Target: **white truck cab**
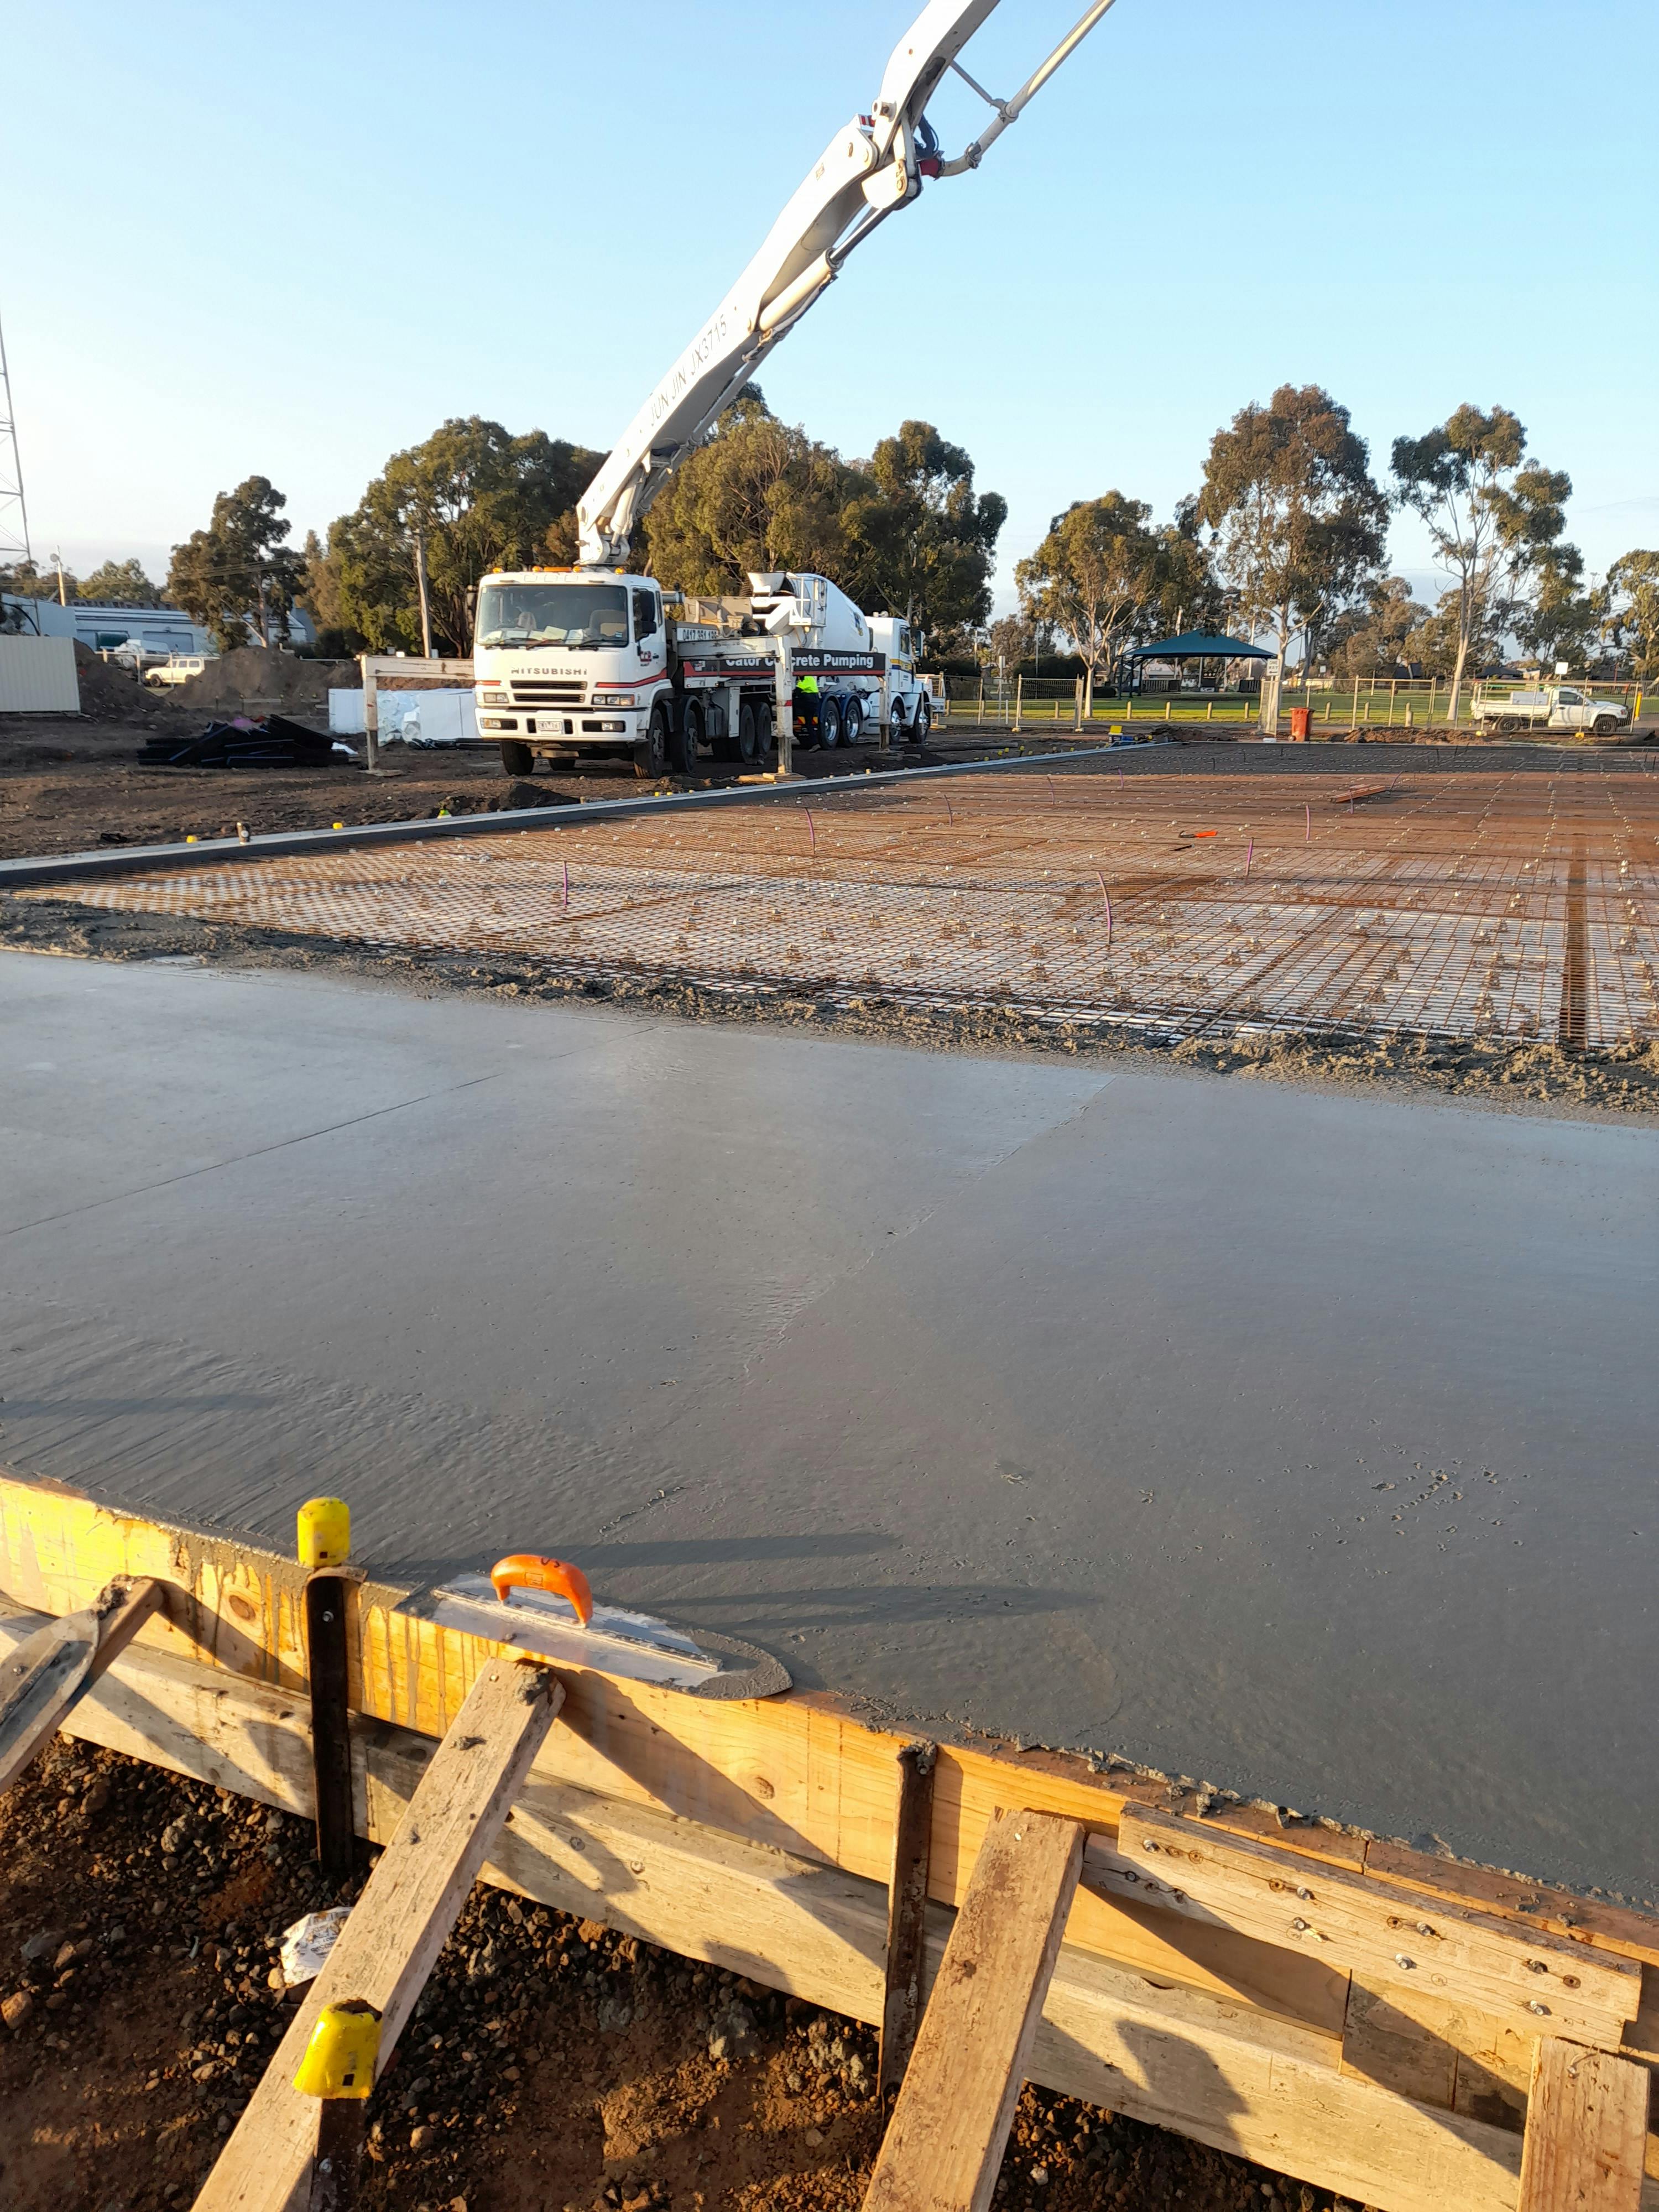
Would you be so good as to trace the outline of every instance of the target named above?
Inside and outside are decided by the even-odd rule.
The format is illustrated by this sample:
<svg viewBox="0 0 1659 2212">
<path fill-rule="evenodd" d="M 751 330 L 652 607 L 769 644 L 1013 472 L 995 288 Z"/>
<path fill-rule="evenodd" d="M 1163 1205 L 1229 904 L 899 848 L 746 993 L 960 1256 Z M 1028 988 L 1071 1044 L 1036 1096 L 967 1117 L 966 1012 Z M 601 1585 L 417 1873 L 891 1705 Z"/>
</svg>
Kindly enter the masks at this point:
<svg viewBox="0 0 1659 2212">
<path fill-rule="evenodd" d="M 932 693 L 915 671 L 909 624 L 892 616 L 866 617 L 825 577 L 778 572 L 750 574 L 749 594 L 709 600 L 664 592 L 654 580 L 613 568 L 501 571 L 483 579 L 477 600 L 473 659 L 478 732 L 498 741 L 507 773 L 530 775 L 536 758 L 583 754 L 629 757 L 641 776 L 694 773 L 705 745 L 720 759 L 754 766 L 767 754 L 786 706 L 798 741 L 830 748 L 860 743 L 867 730 L 925 735 L 933 718 Z"/>
<path fill-rule="evenodd" d="M 483 579 L 477 592 L 473 657 L 477 726 L 482 735 L 497 738 L 508 773 L 529 774 L 537 757 L 583 753 L 631 757 L 641 775 L 659 777 L 670 767 L 690 773 L 705 741 L 757 760 L 769 735 L 777 654 L 769 638 L 737 657 L 736 667 L 688 672 L 671 632 L 662 591 L 654 580 L 617 569 L 502 571 Z M 701 643 L 707 626 L 691 625 L 685 642 Z"/>
</svg>

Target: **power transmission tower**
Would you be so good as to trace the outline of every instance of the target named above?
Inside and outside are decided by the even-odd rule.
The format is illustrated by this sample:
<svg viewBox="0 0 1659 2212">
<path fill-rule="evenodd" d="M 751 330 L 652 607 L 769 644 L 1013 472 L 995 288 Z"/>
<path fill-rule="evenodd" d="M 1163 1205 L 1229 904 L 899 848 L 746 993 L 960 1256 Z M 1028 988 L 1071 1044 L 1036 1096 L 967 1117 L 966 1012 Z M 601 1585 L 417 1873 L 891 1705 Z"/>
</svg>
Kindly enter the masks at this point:
<svg viewBox="0 0 1659 2212">
<path fill-rule="evenodd" d="M 25 562 L 32 559 L 27 526 L 26 505 L 3 331 L 0 331 L 0 562 L 9 564 L 21 557 Z"/>
</svg>

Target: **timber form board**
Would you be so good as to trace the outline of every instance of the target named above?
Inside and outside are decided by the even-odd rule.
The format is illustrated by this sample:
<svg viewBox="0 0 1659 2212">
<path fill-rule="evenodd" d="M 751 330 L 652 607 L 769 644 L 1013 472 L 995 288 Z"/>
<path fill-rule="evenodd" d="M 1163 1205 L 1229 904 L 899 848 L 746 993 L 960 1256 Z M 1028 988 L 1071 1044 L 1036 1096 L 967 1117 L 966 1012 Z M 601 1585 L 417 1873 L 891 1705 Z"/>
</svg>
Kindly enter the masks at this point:
<svg viewBox="0 0 1659 2212">
<path fill-rule="evenodd" d="M 1030 2078 L 1395 2212 L 1515 2212 L 1528 2086 L 1540 2038 L 1568 2034 L 1659 2065 L 1659 1920 L 1504 1876 L 1241 1806 L 1213 1807 L 1201 1820 L 1172 1809 L 1194 1801 L 1138 1776 L 1095 1773 L 1083 1759 L 945 1744 L 933 1775 L 927 1972 L 933 1978 L 988 1829 L 999 1812 L 1033 1810 L 1078 1823 L 1089 1842 L 1030 2063 Z M 817 1694 L 727 1705 L 563 1668 L 564 1709 L 534 1764 L 483 1877 L 875 2024 L 880 2021 L 902 1737 L 865 1727 Z M 0 1595 L 37 1617 L 0 1626 L 8 1647 L 39 1619 L 88 1605 L 116 1575 L 153 1575 L 171 1586 L 164 1607 L 71 1717 L 67 1731 L 303 1814 L 314 1802 L 297 1563 L 249 1545 L 121 1515 L 68 1492 L 0 1477 Z M 498 1647 L 399 1610 L 408 1592 L 367 1581 L 357 1590 L 349 1650 L 356 1826 L 374 1841 L 388 1838 L 439 1739 Z M 1407 1913 L 1434 1927 L 1436 1954 L 1460 1961 L 1431 1987 L 1379 1947 Z M 1314 1889 L 1320 1942 L 1271 1923 L 1253 1880 L 1276 1911 L 1299 1889 Z M 1192 1876 L 1180 1901 L 1120 1878 L 1150 1863 Z M 1643 2206 L 1659 2212 L 1659 2163 L 1650 2138 Z M 1204 1856 L 1203 1867 L 1145 1851 L 1147 1838 Z M 1549 2015 L 1531 2011 L 1540 1962 L 1553 1994 Z"/>
</svg>

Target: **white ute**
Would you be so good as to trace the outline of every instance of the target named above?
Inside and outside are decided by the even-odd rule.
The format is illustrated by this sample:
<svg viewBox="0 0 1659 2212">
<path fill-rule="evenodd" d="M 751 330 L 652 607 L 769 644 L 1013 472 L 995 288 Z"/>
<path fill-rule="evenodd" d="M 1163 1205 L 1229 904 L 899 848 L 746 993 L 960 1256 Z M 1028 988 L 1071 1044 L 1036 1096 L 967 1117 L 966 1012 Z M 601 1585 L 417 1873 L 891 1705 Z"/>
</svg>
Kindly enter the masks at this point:
<svg viewBox="0 0 1659 2212">
<path fill-rule="evenodd" d="M 932 0 L 890 58 L 878 99 L 840 131 L 786 207 L 732 292 L 656 387 L 579 503 L 579 567 L 495 573 L 478 585 L 473 658 L 478 730 L 498 739 L 507 773 L 529 774 L 538 756 L 603 751 L 630 755 L 641 775 L 690 770 L 705 744 L 724 758 L 757 763 L 777 736 L 780 769 L 787 773 L 795 736 L 828 747 L 856 741 L 872 722 L 887 736 L 925 736 L 936 710 L 930 685 L 916 675 L 908 622 L 893 615 L 866 616 L 828 579 L 809 574 L 750 574 L 748 595 L 686 600 L 626 568 L 633 530 L 684 458 L 838 274 L 848 254 L 894 212 L 919 198 L 925 180 L 967 174 L 1114 3 L 1097 0 L 1015 94 L 1000 101 L 973 80 L 957 58 L 1000 0 Z M 994 112 L 978 137 L 947 160 L 924 112 L 931 94 L 951 70 Z"/>
<path fill-rule="evenodd" d="M 1479 699 L 1472 711 L 1476 721 L 1492 726 L 1502 736 L 1526 728 L 1541 727 L 1552 730 L 1588 730 L 1598 736 L 1613 735 L 1630 717 L 1630 709 L 1620 702 L 1595 699 L 1577 688 L 1558 686 L 1513 692 L 1504 697 Z"/>
<path fill-rule="evenodd" d="M 143 679 L 147 685 L 157 689 L 183 685 L 204 673 L 209 664 L 210 656 L 200 654 L 180 654 L 168 653 L 160 664 L 149 666 L 144 672 Z"/>
</svg>

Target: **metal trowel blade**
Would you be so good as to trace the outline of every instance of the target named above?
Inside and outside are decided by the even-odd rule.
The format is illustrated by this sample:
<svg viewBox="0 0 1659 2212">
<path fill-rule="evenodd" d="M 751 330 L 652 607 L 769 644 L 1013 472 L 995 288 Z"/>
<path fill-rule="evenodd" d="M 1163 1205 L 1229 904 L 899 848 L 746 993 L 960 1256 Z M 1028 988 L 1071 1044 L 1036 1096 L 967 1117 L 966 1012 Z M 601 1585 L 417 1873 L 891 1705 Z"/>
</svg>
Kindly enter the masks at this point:
<svg viewBox="0 0 1659 2212">
<path fill-rule="evenodd" d="M 789 1676 L 778 1662 L 756 1647 L 705 1632 L 695 1636 L 648 1614 L 596 1602 L 589 1624 L 581 1626 L 567 1601 L 552 1593 L 517 1588 L 507 1602 L 497 1598 L 488 1575 L 469 1572 L 406 1601 L 401 1611 L 562 1664 L 726 1700 L 771 1696 L 791 1686 Z"/>
</svg>

